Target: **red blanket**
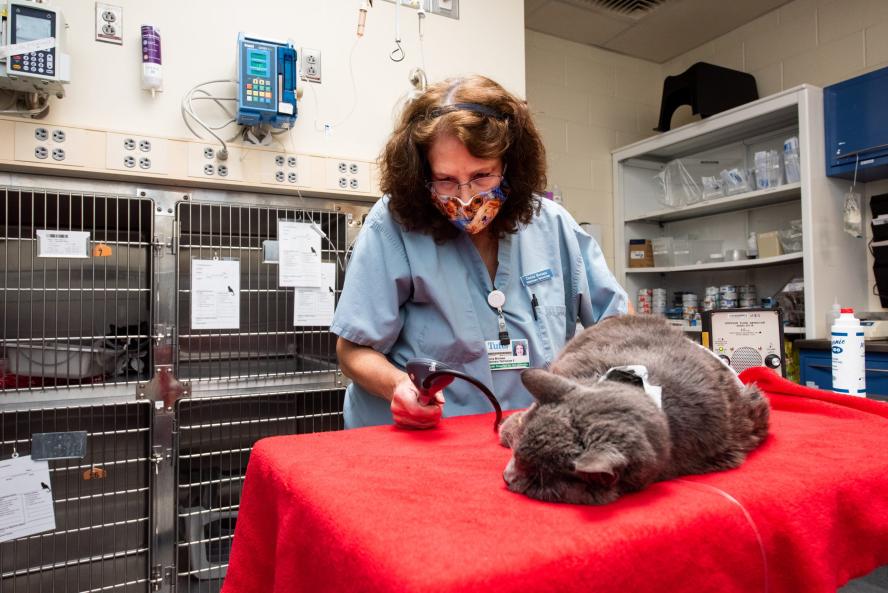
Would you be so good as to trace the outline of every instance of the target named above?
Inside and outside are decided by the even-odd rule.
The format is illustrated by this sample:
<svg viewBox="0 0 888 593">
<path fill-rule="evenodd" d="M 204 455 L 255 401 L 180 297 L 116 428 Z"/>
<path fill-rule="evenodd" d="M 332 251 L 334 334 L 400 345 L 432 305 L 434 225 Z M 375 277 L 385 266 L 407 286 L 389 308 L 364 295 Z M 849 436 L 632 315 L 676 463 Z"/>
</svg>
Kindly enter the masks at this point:
<svg viewBox="0 0 888 593">
<path fill-rule="evenodd" d="M 843 583 L 888 562 L 888 404 L 813 390 L 790 383 L 763 369 L 750 369 L 740 377 L 757 383 L 768 392 L 772 408 L 771 436 L 738 470 L 662 482 L 601 508 L 540 502 L 506 490 L 501 475 L 511 453 L 497 444 L 488 415 L 449 419 L 430 432 L 384 427 L 266 439 L 256 444 L 250 460 L 228 574 L 222 593 L 346 592 L 587 592 L 751 593 L 767 590 L 773 593 L 834 593 Z M 743 508 L 719 492 L 718 488 L 732 496 Z"/>
</svg>

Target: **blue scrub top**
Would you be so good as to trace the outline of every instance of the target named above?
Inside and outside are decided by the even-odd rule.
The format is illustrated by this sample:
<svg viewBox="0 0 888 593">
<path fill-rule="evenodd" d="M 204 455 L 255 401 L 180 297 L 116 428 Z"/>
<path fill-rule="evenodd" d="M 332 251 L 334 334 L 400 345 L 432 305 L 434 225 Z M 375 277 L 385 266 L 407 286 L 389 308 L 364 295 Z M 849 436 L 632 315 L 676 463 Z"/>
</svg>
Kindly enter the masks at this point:
<svg viewBox="0 0 888 593">
<path fill-rule="evenodd" d="M 439 245 L 427 234 L 405 231 L 391 216 L 386 196 L 374 205 L 356 242 L 330 331 L 345 339 L 381 352 L 401 370 L 409 359 L 418 357 L 439 360 L 480 380 L 494 392 L 504 410 L 528 407 L 533 400 L 520 381 L 521 369 L 490 371 L 485 340 L 498 340 L 498 314 L 488 305 L 487 296 L 495 287 L 507 295 L 503 311 L 510 339 L 528 339 L 531 367 L 546 367 L 575 333 L 577 319 L 584 326 L 627 311 L 627 296 L 607 267 L 600 247 L 561 206 L 544 198 L 540 213 L 527 225 L 500 240 L 496 279 L 493 283 L 479 253 L 466 234 Z M 346 428 L 393 423 L 389 403 L 352 383 L 346 391 L 344 412 Z M 489 402 L 477 388 L 458 378 L 444 390 L 445 399 L 444 417 L 493 411 Z M 536 320 L 531 305 L 532 295 L 537 297 Z"/>
</svg>

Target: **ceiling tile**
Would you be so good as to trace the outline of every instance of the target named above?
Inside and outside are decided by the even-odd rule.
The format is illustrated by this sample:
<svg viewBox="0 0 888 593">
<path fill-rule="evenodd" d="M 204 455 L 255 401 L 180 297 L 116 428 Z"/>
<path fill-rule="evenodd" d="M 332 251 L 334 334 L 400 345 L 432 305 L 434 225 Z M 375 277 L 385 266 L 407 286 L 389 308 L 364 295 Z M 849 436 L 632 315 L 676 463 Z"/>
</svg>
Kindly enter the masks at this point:
<svg viewBox="0 0 888 593">
<path fill-rule="evenodd" d="M 602 45 L 627 28 L 631 24 L 626 21 L 557 1 L 551 1 L 541 7 L 530 15 L 525 22 L 526 27 L 531 29 L 588 45 Z"/>
</svg>

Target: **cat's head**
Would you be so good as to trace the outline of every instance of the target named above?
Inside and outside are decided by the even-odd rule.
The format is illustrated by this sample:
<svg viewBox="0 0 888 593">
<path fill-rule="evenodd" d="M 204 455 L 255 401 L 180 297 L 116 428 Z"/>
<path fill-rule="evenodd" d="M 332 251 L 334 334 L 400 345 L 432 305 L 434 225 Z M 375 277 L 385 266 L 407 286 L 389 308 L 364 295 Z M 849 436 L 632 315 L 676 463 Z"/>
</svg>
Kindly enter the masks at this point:
<svg viewBox="0 0 888 593">
<path fill-rule="evenodd" d="M 605 504 L 616 500 L 622 493 L 637 490 L 654 481 L 663 464 L 655 449 L 662 449 L 662 443 L 652 444 L 650 426 L 644 421 L 638 422 L 639 417 L 649 415 L 654 425 L 653 434 L 666 431 L 665 420 L 646 398 L 640 387 L 609 381 L 599 384 L 582 384 L 540 369 L 529 369 L 522 374 L 522 382 L 537 400 L 522 416 L 510 439 L 513 455 L 502 476 L 510 490 L 544 501 L 583 504 Z"/>
</svg>

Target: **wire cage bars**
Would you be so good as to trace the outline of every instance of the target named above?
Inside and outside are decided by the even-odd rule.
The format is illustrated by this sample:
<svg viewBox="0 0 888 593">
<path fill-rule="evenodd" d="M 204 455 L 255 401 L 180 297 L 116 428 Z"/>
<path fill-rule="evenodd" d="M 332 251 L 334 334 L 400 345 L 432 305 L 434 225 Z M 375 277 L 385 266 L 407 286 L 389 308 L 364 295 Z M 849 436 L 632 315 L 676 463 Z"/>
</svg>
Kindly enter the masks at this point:
<svg viewBox="0 0 888 593">
<path fill-rule="evenodd" d="M 178 254 L 177 376 L 183 380 L 267 378 L 332 372 L 336 369 L 335 338 L 326 326 L 294 326 L 294 289 L 278 285 L 278 221 L 314 223 L 324 236 L 321 245 L 321 260 L 336 265 L 334 298 L 338 299 L 342 280 L 346 238 L 346 214 L 331 211 L 187 202 L 178 204 L 179 227 Z M 240 328 L 233 330 L 209 330 L 192 328 L 190 313 L 192 304 L 191 269 L 193 261 L 211 259 L 240 261 Z"/>
<path fill-rule="evenodd" d="M 33 433 L 87 431 L 86 454 L 83 458 L 49 461 L 50 475 L 56 526 L 56 530 L 0 543 L 0 591 L 7 593 L 53 592 L 58 593 L 132 593 L 148 591 L 151 497 L 150 466 L 152 407 L 146 403 L 131 403 L 34 409 L 0 412 L 0 458 L 30 454 Z"/>
<path fill-rule="evenodd" d="M 178 423 L 177 494 L 178 513 L 177 558 L 179 590 L 191 593 L 217 593 L 227 568 L 243 483 L 252 446 L 257 440 L 270 436 L 341 430 L 343 426 L 342 412 L 344 389 L 295 392 L 261 392 L 245 395 L 179 400 L 177 408 Z"/>
<path fill-rule="evenodd" d="M 147 377 L 150 368 L 151 262 L 150 256 L 153 221 L 151 200 L 139 198 L 96 194 L 0 187 L 0 344 L 3 348 L 0 363 L 0 390 L 41 390 L 131 382 Z"/>
</svg>

